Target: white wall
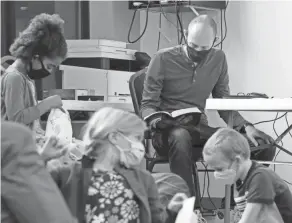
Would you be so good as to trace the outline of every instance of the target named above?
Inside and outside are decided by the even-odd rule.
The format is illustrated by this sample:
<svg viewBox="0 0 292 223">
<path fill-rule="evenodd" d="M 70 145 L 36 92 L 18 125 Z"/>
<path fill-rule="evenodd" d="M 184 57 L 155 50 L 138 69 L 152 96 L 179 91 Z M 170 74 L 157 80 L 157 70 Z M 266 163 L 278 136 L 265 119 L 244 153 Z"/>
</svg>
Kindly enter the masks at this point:
<svg viewBox="0 0 292 223">
<path fill-rule="evenodd" d="M 128 9 L 128 1 L 90 1 L 90 39 L 106 39 L 120 41 L 124 42 L 128 42 L 127 37 L 129 28 L 134 11 Z M 139 13 L 137 13 L 133 26 L 131 34 L 131 40 L 136 39 L 139 35 L 140 18 Z M 137 43 L 129 45 L 129 48 L 139 50 L 140 45 L 138 41 Z"/>
<path fill-rule="evenodd" d="M 292 8 L 292 2 L 273 1 L 269 2 L 232 1 L 229 4 L 226 14 L 228 29 L 227 37 L 224 43 L 223 47 L 228 59 L 231 92 L 235 94 L 239 92 L 263 92 L 270 96 L 281 97 L 292 97 L 292 69 L 290 60 L 292 49 L 290 42 L 292 38 L 291 24 L 292 18 L 291 12 Z M 152 56 L 156 51 L 158 35 L 158 14 L 149 16 L 148 29 L 140 43 L 142 51 L 145 51 Z M 176 29 L 162 17 L 162 29 L 166 36 L 172 40 L 170 44 L 161 36 L 161 47 L 168 47 L 177 44 Z M 245 118 L 252 122 L 273 119 L 277 113 L 242 113 Z M 284 179 L 292 183 L 292 166 L 277 166 L 276 172 Z M 211 176 L 211 185 L 210 189 L 212 197 L 219 197 L 223 195 L 223 185 L 217 182 Z M 209 116 L 211 125 L 225 125 L 217 114 L 212 112 L 208 114 Z M 272 123 L 259 125 L 258 128 L 274 136 Z M 277 121 L 275 128 L 280 133 L 287 127 L 285 119 Z M 283 141 L 286 148 L 292 151 L 292 138 L 288 135 Z M 277 160 L 282 161 L 292 161 L 291 157 L 282 152 L 278 156 Z M 190 13 L 184 13 L 183 20 L 185 27 L 192 18 L 194 14 Z M 140 21 L 140 30 L 144 28 L 145 14 L 143 11 Z M 175 15 L 168 16 L 176 25 Z M 288 121 L 292 124 L 292 113 L 288 117 Z M 167 167 L 161 169 L 167 171 Z M 212 13 L 216 19 L 216 14 Z"/>
<path fill-rule="evenodd" d="M 292 18 L 291 12 L 292 6 L 292 2 L 285 1 L 255 2 L 250 2 L 231 2 L 227 11 L 228 23 L 228 36 L 225 43 L 224 50 L 226 52 L 228 60 L 232 93 L 243 92 L 263 92 L 270 96 L 279 97 L 292 97 L 292 76 L 291 57 L 292 47 L 290 43 L 292 36 L 292 31 L 290 30 Z M 276 113 L 244 113 L 244 117 L 251 121 L 255 122 L 263 120 L 273 119 Z M 292 166 L 277 166 L 276 172 L 284 179 L 292 183 Z M 287 126 L 285 119 L 278 121 L 275 127 L 278 133 L 284 131 Z M 275 137 L 271 123 L 267 124 L 262 124 L 259 128 Z M 292 157 L 282 151 L 276 159 L 280 161 L 288 161 L 292 162 Z M 286 148 L 292 151 L 292 137 L 287 135 L 283 142 Z M 292 123 L 292 114 L 290 113 L 288 117 L 289 123 Z"/>
</svg>

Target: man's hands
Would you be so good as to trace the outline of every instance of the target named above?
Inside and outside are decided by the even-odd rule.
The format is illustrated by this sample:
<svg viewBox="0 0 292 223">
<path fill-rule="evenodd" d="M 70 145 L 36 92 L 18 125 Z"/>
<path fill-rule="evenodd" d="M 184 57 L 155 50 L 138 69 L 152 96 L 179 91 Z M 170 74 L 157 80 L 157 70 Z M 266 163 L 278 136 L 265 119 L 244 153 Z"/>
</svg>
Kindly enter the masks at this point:
<svg viewBox="0 0 292 223">
<path fill-rule="evenodd" d="M 260 145 L 259 144 L 257 141 L 257 139 L 260 139 L 264 141 L 265 143 L 270 144 L 274 143 L 274 139 L 265 133 L 257 129 L 253 126 L 248 126 L 245 128 L 246 134 L 246 135 L 251 142 L 256 146 Z"/>
<path fill-rule="evenodd" d="M 47 162 L 53 159 L 59 158 L 60 157 L 66 154 L 67 151 L 69 146 L 66 142 L 63 142 L 56 137 L 57 136 L 52 136 L 50 137 L 49 137 L 43 146 L 42 151 L 40 154 L 44 161 Z"/>
<path fill-rule="evenodd" d="M 161 130 L 171 128 L 176 126 L 177 124 L 178 123 L 174 120 L 170 119 L 154 118 L 156 119 L 151 120 L 150 124 L 149 124 L 151 129 L 159 129 Z"/>
<path fill-rule="evenodd" d="M 149 124 L 150 124 L 151 129 L 157 129 L 162 130 L 171 128 L 182 125 L 186 125 L 192 121 L 193 120 L 192 116 L 189 115 L 189 116 L 182 115 L 174 119 L 165 117 L 154 118 L 156 119 L 151 120 Z"/>
</svg>

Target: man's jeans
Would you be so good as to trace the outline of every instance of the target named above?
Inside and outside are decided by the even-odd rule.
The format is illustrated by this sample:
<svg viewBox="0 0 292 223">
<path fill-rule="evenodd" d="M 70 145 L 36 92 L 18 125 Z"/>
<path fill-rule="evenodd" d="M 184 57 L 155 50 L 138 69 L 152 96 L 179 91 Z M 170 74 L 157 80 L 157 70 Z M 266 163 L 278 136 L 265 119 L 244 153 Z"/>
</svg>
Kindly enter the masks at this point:
<svg viewBox="0 0 292 223">
<path fill-rule="evenodd" d="M 214 128 L 204 125 L 203 128 L 200 128 L 200 132 L 195 129 L 187 129 L 180 127 L 176 127 L 164 132 L 156 131 L 153 135 L 153 146 L 159 155 L 169 157 L 170 167 L 171 172 L 176 174 L 183 178 L 186 182 L 191 192 L 191 195 L 195 196 L 194 184 L 192 174 L 192 168 L 193 162 L 198 161 L 202 157 L 202 153 L 203 147 L 208 138 L 218 129 Z M 274 157 L 275 153 L 275 149 L 266 149 L 251 154 L 251 159 L 259 160 L 272 161 Z"/>
</svg>

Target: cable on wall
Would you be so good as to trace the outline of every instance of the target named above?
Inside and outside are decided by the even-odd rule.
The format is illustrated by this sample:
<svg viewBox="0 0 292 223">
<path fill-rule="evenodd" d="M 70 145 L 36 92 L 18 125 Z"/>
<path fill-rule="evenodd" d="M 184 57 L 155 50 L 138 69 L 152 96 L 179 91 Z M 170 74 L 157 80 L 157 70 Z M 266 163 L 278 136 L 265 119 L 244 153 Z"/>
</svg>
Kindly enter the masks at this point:
<svg viewBox="0 0 292 223">
<path fill-rule="evenodd" d="M 148 24 L 149 8 L 151 2 L 149 1 L 147 5 L 146 12 L 146 19 L 144 28 L 142 33 L 141 34 L 136 40 L 132 41 L 130 40 L 130 36 L 132 28 L 135 18 L 136 14 L 138 9 L 136 8 L 133 15 L 129 29 L 128 34 L 128 43 L 131 43 L 132 44 L 137 42 L 142 38 L 146 31 Z"/>
<path fill-rule="evenodd" d="M 221 50 L 223 47 L 223 43 L 227 36 L 227 25 L 226 16 L 226 12 L 228 5 L 229 1 L 227 1 L 226 6 L 226 7 L 223 11 L 224 24 L 225 28 L 225 32 L 223 38 L 222 37 L 223 30 L 222 23 L 222 19 L 221 22 L 221 41 L 217 44 L 214 46 L 216 47 L 220 45 L 221 45 Z M 222 9 L 221 12 L 222 14 Z"/>
<path fill-rule="evenodd" d="M 161 25 L 162 21 L 162 13 L 160 13 L 159 16 L 159 28 L 158 39 L 157 48 L 157 52 L 160 48 L 160 43 L 161 35 L 161 31 L 162 23 Z"/>
</svg>

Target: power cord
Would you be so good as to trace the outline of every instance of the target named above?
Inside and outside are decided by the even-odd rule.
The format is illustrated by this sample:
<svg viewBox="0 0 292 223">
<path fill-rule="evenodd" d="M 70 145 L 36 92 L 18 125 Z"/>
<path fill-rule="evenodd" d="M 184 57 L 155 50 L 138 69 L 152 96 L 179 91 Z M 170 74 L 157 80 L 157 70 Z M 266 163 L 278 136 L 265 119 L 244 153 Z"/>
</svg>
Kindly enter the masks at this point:
<svg viewBox="0 0 292 223">
<path fill-rule="evenodd" d="M 180 37 L 179 44 L 182 44 L 183 39 L 186 44 L 186 41 L 183 30 L 183 25 L 179 14 L 180 10 L 179 6 L 176 11 L 176 15 L 179 26 L 178 33 L 180 30 L 181 39 Z"/>
<path fill-rule="evenodd" d="M 277 120 L 279 113 L 277 112 L 275 119 L 273 122 L 273 128 L 275 135 L 276 133 L 277 139 L 279 136 L 275 128 L 275 124 Z M 279 149 L 275 156 L 273 161 L 275 162 L 277 158 L 277 157 L 281 151 L 280 149 Z M 283 146 L 283 142 L 281 139 L 280 144 L 281 142 L 281 146 Z M 274 165 L 274 171 L 276 171 L 276 165 Z"/>
<path fill-rule="evenodd" d="M 273 122 L 276 120 L 278 120 L 282 118 L 286 115 L 287 115 L 287 112 L 282 115 L 274 119 L 262 121 L 254 123 L 253 124 L 254 126 L 259 124 Z"/>
<path fill-rule="evenodd" d="M 208 171 L 207 173 L 207 194 L 209 199 L 211 203 L 215 209 L 216 211 L 218 209 L 215 204 L 214 205 L 212 198 L 211 200 L 210 191 L 210 177 Z M 204 163 L 203 165 L 204 167 L 207 172 L 207 167 Z"/>
<path fill-rule="evenodd" d="M 183 39 L 186 45 L 187 42 L 186 41 L 183 25 L 183 13 L 184 12 L 180 11 L 180 20 L 182 25 L 181 28 L 183 29 L 180 30 L 182 34 L 181 37 L 180 41 L 182 44 Z"/>
<path fill-rule="evenodd" d="M 283 181 L 287 183 L 287 184 L 292 186 L 292 183 L 287 181 L 283 179 L 282 178 Z"/>
<path fill-rule="evenodd" d="M 287 118 L 288 113 L 286 112 L 285 118 L 287 125 L 288 128 L 290 125 L 288 121 L 288 116 Z M 283 179 L 287 184 L 292 185 L 292 183 L 289 182 Z M 292 135 L 290 131 L 289 130 L 289 134 L 292 139 Z"/>
<path fill-rule="evenodd" d="M 224 218 L 224 214 L 220 211 L 219 212 L 219 208 L 217 208 L 212 199 L 210 195 L 210 180 L 209 173 L 207 168 L 207 164 L 206 166 L 202 161 L 201 163 L 204 167 L 205 171 L 204 175 L 203 192 L 201 198 L 201 202 L 205 192 L 206 177 L 207 175 L 207 194 L 210 201 L 214 208 L 215 209 L 208 209 L 204 207 L 203 206 L 201 203 L 202 206 L 203 208 L 204 209 L 208 211 L 214 211 L 214 213 L 220 218 L 218 219 L 222 219 Z"/>
<path fill-rule="evenodd" d="M 221 39 L 222 41 L 223 37 L 223 11 L 221 8 L 220 13 L 220 29 L 221 31 L 220 30 Z M 222 51 L 223 47 L 223 42 L 221 42 L 220 50 L 221 49 Z"/>
<path fill-rule="evenodd" d="M 275 127 L 276 121 L 281 119 L 281 118 L 285 117 L 286 122 L 288 127 L 289 127 L 290 123 L 289 125 L 287 114 L 288 116 L 288 112 L 285 112 L 283 115 L 279 116 L 279 113 L 277 113 L 275 119 L 271 120 L 263 121 L 252 124 L 255 125 L 259 125 L 257 124 L 272 122 L 273 120 L 273 130 L 276 136 L 279 137 L 278 133 L 277 132 Z M 276 154 L 273 160 L 275 162 L 277 158 L 281 151 L 280 149 L 279 149 Z M 292 185 L 292 183 L 289 182 L 283 179 L 281 179 L 285 182 L 290 185 Z M 274 171 L 276 171 L 276 165 L 273 166 Z M 281 142 L 281 146 L 283 146 L 283 142 L 281 139 L 280 144 Z M 290 137 L 292 138 L 292 134 L 289 132 Z"/>
<path fill-rule="evenodd" d="M 159 28 L 158 39 L 157 48 L 157 52 L 160 48 L 160 44 L 161 34 L 162 20 L 162 13 L 160 13 L 159 16 Z M 161 7 L 160 7 L 161 9 L 163 8 Z"/>
<path fill-rule="evenodd" d="M 203 186 L 203 190 L 200 201 L 201 203 L 204 196 L 205 192 L 205 188 L 206 182 L 207 171 L 205 171 L 204 175 Z M 206 170 L 206 169 L 205 168 L 205 170 Z"/>
<path fill-rule="evenodd" d="M 179 45 L 180 39 L 180 31 L 181 30 L 177 29 L 177 41 Z M 175 6 L 175 10 L 177 16 L 178 8 L 178 4 L 176 1 Z M 178 19 L 176 19 L 176 23 L 177 25 L 175 26 L 179 27 L 179 23 Z"/>
<path fill-rule="evenodd" d="M 148 25 L 149 8 L 151 2 L 150 0 L 148 4 L 147 3 L 146 14 L 146 20 L 144 28 L 142 33 L 136 40 L 132 41 L 130 40 L 130 36 L 132 28 L 135 18 L 136 14 L 138 9 L 136 8 L 133 15 L 130 26 L 128 33 L 128 42 L 132 44 L 138 42 L 142 37 L 144 35 Z"/>
<path fill-rule="evenodd" d="M 288 121 L 288 117 L 286 116 L 288 116 L 288 112 L 286 112 L 285 118 L 287 126 L 288 128 L 290 125 Z M 292 139 L 292 135 L 290 131 L 289 130 L 289 134 Z"/>
<path fill-rule="evenodd" d="M 176 25 L 168 18 L 167 17 L 164 11 L 163 12 L 163 7 L 161 7 L 161 10 L 162 14 L 167 21 L 171 24 L 177 29 L 178 29 L 180 28 Z M 181 31 L 180 29 L 179 31 Z"/>
<path fill-rule="evenodd" d="M 219 46 L 221 44 L 222 49 L 223 47 L 223 43 L 227 36 L 227 27 L 226 14 L 226 10 L 228 6 L 229 2 L 228 0 L 226 3 L 226 7 L 223 11 L 224 23 L 225 29 L 225 33 L 223 39 L 222 39 L 221 40 L 217 45 L 216 43 L 215 47 Z M 221 31 L 221 39 L 222 37 L 223 29 Z M 222 24 L 222 19 L 221 21 L 221 26 Z"/>
</svg>

